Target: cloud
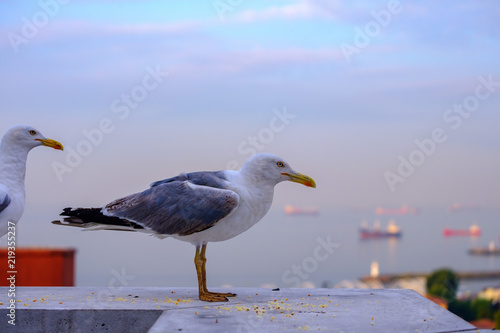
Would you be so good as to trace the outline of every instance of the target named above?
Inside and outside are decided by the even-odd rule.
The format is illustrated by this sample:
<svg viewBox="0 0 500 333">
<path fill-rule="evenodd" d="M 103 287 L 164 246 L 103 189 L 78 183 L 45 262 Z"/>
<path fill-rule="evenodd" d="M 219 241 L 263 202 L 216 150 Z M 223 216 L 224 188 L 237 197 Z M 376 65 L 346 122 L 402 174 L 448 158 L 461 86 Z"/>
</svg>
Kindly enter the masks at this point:
<svg viewBox="0 0 500 333">
<path fill-rule="evenodd" d="M 250 9 L 242 12 L 234 17 L 233 21 L 243 23 L 252 23 L 258 21 L 277 19 L 293 20 L 302 19 L 308 19 L 321 17 L 322 18 L 333 18 L 332 9 L 337 8 L 337 1 L 330 2 L 328 5 L 322 4 L 317 4 L 312 1 L 304 0 L 296 3 L 280 6 L 273 6 L 260 10 Z"/>
<path fill-rule="evenodd" d="M 149 23 L 127 24 L 113 24 L 96 22 L 85 20 L 56 20 L 45 26 L 37 28 L 36 33 L 32 36 L 25 37 L 24 32 L 26 23 L 21 23 L 15 26 L 3 26 L 0 31 L 2 36 L 9 36 L 13 34 L 27 39 L 27 43 L 35 43 L 56 41 L 86 37 L 99 38 L 110 36 L 156 35 L 181 35 L 194 32 L 200 28 L 206 23 L 198 21 L 177 21 L 165 23 Z M 10 38 L 3 37 L 0 41 L 0 46 L 10 46 Z"/>
</svg>

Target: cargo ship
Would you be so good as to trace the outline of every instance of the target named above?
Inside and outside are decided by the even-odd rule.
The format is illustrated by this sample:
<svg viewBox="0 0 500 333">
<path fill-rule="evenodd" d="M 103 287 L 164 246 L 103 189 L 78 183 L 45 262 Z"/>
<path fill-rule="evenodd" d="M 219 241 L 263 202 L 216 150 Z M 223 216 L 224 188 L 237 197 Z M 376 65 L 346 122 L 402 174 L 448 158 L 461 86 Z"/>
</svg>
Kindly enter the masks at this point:
<svg viewBox="0 0 500 333">
<path fill-rule="evenodd" d="M 473 248 L 469 250 L 469 254 L 474 255 L 500 255 L 500 248 L 495 247 L 494 242 L 495 241 L 492 241 L 488 244 L 490 245 L 486 248 Z"/>
<path fill-rule="evenodd" d="M 389 221 L 389 223 L 386 229 L 382 229 L 380 225 L 380 221 L 376 220 L 372 229 L 367 226 L 365 220 L 362 224 L 359 230 L 360 238 L 363 239 L 370 239 L 385 238 L 394 237 L 396 238 L 401 237 L 402 233 L 401 229 L 396 225 L 394 220 Z"/>
<path fill-rule="evenodd" d="M 378 215 L 416 215 L 420 213 L 419 209 L 415 207 L 410 207 L 406 205 L 404 205 L 400 208 L 392 209 L 380 207 L 380 206 L 375 209 L 375 214 Z"/>
<path fill-rule="evenodd" d="M 286 205 L 284 209 L 284 213 L 287 215 L 318 215 L 319 213 L 319 209 L 315 207 L 297 207 L 290 205 Z"/>
<path fill-rule="evenodd" d="M 481 235 L 481 229 L 478 225 L 474 224 L 468 229 L 458 229 L 444 228 L 443 231 L 443 236 L 447 237 L 456 236 L 468 236 L 477 237 Z"/>
<path fill-rule="evenodd" d="M 477 205 L 470 204 L 466 204 L 454 203 L 453 205 L 447 208 L 447 212 L 449 213 L 453 213 L 471 211 L 477 211 L 481 209 L 481 206 Z"/>
</svg>

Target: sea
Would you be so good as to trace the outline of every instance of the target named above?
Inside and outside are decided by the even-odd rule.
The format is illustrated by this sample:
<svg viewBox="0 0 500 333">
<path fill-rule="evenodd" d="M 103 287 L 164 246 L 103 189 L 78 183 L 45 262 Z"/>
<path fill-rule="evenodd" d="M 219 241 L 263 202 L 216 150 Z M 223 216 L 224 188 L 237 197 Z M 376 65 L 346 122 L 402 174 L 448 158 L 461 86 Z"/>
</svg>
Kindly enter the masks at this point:
<svg viewBox="0 0 500 333">
<path fill-rule="evenodd" d="M 421 209 L 418 214 L 395 216 L 374 214 L 374 209 L 323 210 L 316 216 L 301 215 L 281 216 L 278 212 L 274 212 L 275 218 L 283 228 L 291 229 L 290 238 L 294 233 L 294 244 L 282 255 L 287 258 L 291 256 L 298 259 L 288 269 L 293 272 L 282 276 L 281 281 L 273 280 L 275 284 L 296 282 L 298 277 L 303 282 L 304 278 L 314 286 L 360 286 L 359 279 L 370 274 L 371 266 L 376 262 L 380 275 L 414 273 L 428 273 L 441 268 L 448 268 L 458 272 L 471 272 L 500 271 L 500 256 L 489 255 L 485 256 L 476 256 L 468 254 L 469 248 L 480 247 L 487 248 L 492 241 L 496 247 L 500 247 L 500 213 L 496 210 L 473 208 L 451 213 L 446 209 L 435 208 L 433 209 Z M 402 236 L 376 239 L 360 239 L 359 230 L 362 223 L 366 223 L 370 227 L 377 221 L 384 229 L 391 220 L 401 229 Z M 475 293 L 487 286 L 500 287 L 500 280 L 461 280 L 460 291 Z M 443 228 L 460 229 L 469 229 L 474 223 L 481 228 L 481 235 L 476 237 L 466 236 L 444 237 Z M 332 253 L 326 258 L 325 251 L 320 249 L 324 243 L 332 243 Z"/>
<path fill-rule="evenodd" d="M 443 268 L 449 268 L 457 272 L 500 271 L 500 256 L 473 256 L 467 252 L 474 247 L 487 247 L 491 241 L 500 248 L 500 211 L 493 209 L 471 209 L 450 213 L 444 208 L 421 208 L 419 215 L 379 216 L 375 214 L 375 209 L 321 208 L 317 215 L 286 215 L 283 208 L 275 204 L 265 218 L 246 232 L 230 240 L 218 243 L 209 243 L 207 249 L 207 279 L 209 287 L 288 287 L 311 286 L 320 287 L 349 286 L 358 287 L 360 278 L 369 275 L 372 263 L 377 262 L 380 274 L 427 273 Z M 113 286 L 197 287 L 197 279 L 193 261 L 195 249 L 193 245 L 173 239 L 161 239 L 138 233 L 114 231 L 81 231 L 75 228 L 50 225 L 51 215 L 27 214 L 19 224 L 19 247 L 68 247 L 76 249 L 76 286 Z M 383 229 L 392 219 L 403 233 L 399 238 L 374 239 L 362 240 L 359 235 L 359 229 L 363 220 L 370 226 L 377 220 Z M 482 230 L 481 236 L 443 237 L 443 228 L 466 229 L 476 223 Z M 500 287 L 500 280 L 460 281 L 460 290 L 476 292 L 487 286 Z"/>
</svg>

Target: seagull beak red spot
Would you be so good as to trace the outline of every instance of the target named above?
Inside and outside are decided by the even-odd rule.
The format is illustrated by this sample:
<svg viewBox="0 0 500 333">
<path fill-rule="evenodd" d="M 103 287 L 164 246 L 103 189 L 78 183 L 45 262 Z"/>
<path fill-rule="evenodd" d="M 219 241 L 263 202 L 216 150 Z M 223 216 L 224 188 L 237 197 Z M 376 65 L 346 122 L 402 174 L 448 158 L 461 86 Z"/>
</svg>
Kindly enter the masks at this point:
<svg viewBox="0 0 500 333">
<path fill-rule="evenodd" d="M 61 150 L 61 152 L 64 148 L 62 144 L 55 140 L 49 139 L 36 139 L 34 140 L 39 141 L 43 144 L 42 145 L 53 148 L 57 150 Z"/>
<path fill-rule="evenodd" d="M 282 173 L 282 175 L 288 176 L 290 181 L 302 184 L 309 187 L 316 188 L 316 185 L 314 180 L 310 177 L 303 174 L 297 173 L 296 174 Z"/>
</svg>

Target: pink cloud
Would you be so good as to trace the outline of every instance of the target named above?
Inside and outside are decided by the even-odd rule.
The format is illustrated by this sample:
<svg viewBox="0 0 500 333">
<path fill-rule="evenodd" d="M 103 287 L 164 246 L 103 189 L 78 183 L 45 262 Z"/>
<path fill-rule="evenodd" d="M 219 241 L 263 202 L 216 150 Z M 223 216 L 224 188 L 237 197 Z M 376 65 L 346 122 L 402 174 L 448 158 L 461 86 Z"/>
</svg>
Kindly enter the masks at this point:
<svg viewBox="0 0 500 333">
<path fill-rule="evenodd" d="M 257 10 L 249 9 L 235 16 L 234 20 L 245 23 L 249 23 L 262 20 L 279 19 L 293 20 L 298 19 L 307 19 L 316 17 L 331 18 L 333 17 L 331 9 L 337 7 L 337 0 L 328 5 L 328 8 L 317 4 L 313 1 L 303 0 L 294 4 L 279 6 L 274 6 L 261 10 Z"/>
</svg>

